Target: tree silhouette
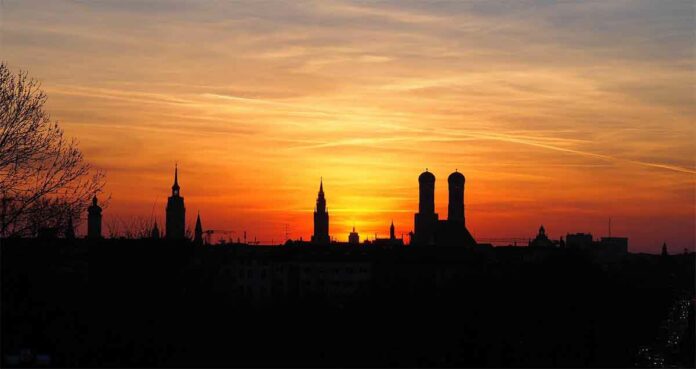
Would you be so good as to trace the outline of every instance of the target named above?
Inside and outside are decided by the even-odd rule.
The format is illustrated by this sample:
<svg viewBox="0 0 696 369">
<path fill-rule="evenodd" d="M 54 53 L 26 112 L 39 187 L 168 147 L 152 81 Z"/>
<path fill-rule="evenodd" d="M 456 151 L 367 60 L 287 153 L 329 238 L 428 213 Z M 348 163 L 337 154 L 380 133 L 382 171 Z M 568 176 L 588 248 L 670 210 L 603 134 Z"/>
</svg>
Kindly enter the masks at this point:
<svg viewBox="0 0 696 369">
<path fill-rule="evenodd" d="M 49 115 L 44 109 L 46 95 L 40 88 L 40 84 L 23 71 L 13 74 L 4 62 L 0 64 L 0 236 L 20 236 L 35 235 L 39 229 L 64 227 L 70 217 L 76 224 L 92 196 L 103 188 L 104 174 L 100 171 L 93 171 L 90 165 L 85 162 L 75 140 L 65 138 L 62 130 L 56 122 L 52 122 Z"/>
</svg>

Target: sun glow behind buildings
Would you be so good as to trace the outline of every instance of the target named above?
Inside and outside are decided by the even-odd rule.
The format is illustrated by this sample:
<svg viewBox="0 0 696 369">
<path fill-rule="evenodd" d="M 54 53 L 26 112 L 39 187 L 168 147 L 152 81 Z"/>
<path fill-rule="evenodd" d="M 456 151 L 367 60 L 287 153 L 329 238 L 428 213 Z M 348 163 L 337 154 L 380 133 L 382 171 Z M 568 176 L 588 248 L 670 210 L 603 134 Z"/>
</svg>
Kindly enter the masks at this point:
<svg viewBox="0 0 696 369">
<path fill-rule="evenodd" d="M 663 240 L 680 248 L 694 246 L 693 13 L 692 4 L 639 2 L 532 4 L 500 3 L 359 3 L 337 2 L 297 3 L 92 2 L 3 2 L 0 31 L 2 56 L 13 69 L 25 69 L 41 80 L 49 97 L 48 109 L 70 135 L 77 137 L 88 160 L 107 171 L 111 202 L 104 219 L 155 215 L 161 225 L 175 161 L 180 162 L 180 181 L 191 227 L 199 209 L 205 228 L 244 230 L 266 242 L 283 240 L 287 225 L 291 237 L 309 239 L 319 178 L 323 176 L 333 236 L 343 241 L 354 224 L 362 236 L 387 236 L 393 218 L 397 235 L 411 231 L 417 206 L 417 175 L 427 167 L 436 175 L 436 212 L 447 214 L 447 175 L 457 169 L 467 176 L 465 193 L 467 225 L 475 237 L 531 236 L 542 222 L 553 237 L 578 230 L 603 235 L 610 215 L 614 233 L 629 236 L 633 250 L 657 251 Z"/>
</svg>

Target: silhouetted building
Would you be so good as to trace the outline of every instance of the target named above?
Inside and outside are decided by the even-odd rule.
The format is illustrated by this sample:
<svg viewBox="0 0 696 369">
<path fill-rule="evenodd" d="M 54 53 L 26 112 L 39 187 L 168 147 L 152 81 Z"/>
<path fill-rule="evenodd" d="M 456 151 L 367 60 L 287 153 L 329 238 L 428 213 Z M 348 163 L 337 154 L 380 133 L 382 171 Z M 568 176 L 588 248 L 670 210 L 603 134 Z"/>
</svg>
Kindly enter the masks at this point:
<svg viewBox="0 0 696 369">
<path fill-rule="evenodd" d="M 436 243 L 439 245 L 463 246 L 474 247 L 476 242 L 466 227 L 465 223 L 464 202 L 464 192 L 465 178 L 463 174 L 456 171 L 448 177 L 449 202 L 448 205 L 448 218 L 446 221 L 438 220 L 438 227 L 436 231 Z"/>
<path fill-rule="evenodd" d="M 669 256 L 668 251 L 666 243 L 663 243 L 661 251 L 661 255 L 664 256 Z"/>
<path fill-rule="evenodd" d="M 396 238 L 395 232 L 395 228 L 393 220 L 389 228 L 390 232 L 390 238 L 379 238 L 375 237 L 374 241 L 372 243 L 373 245 L 388 248 L 398 246 L 404 246 L 403 238 Z"/>
<path fill-rule="evenodd" d="M 184 198 L 180 196 L 180 188 L 178 184 L 178 167 L 175 166 L 175 174 L 174 183 L 172 187 L 172 194 L 168 199 L 166 210 L 166 238 L 172 240 L 185 239 L 185 215 Z"/>
<path fill-rule="evenodd" d="M 449 191 L 448 216 L 448 222 L 454 225 L 465 227 L 464 208 L 464 191 L 465 179 L 464 175 L 456 171 L 448 177 Z"/>
<path fill-rule="evenodd" d="M 603 251 L 615 254 L 626 254 L 628 251 L 628 238 L 624 237 L 602 237 L 598 244 L 602 252 Z"/>
<path fill-rule="evenodd" d="M 599 240 L 593 240 L 592 234 L 586 233 L 578 233 L 574 234 L 568 234 L 566 238 L 566 247 L 574 249 L 590 251 L 605 261 L 617 260 L 628 253 L 628 238 L 622 237 L 603 237 Z"/>
<path fill-rule="evenodd" d="M 326 201 L 323 189 L 323 178 L 320 182 L 320 188 L 319 190 L 314 213 L 314 232 L 311 239 L 313 243 L 322 244 L 326 244 L 330 243 L 329 228 L 329 215 L 326 206 Z"/>
<path fill-rule="evenodd" d="M 474 247 L 476 242 L 465 225 L 464 204 L 464 192 L 465 176 L 456 171 L 448 177 L 449 189 L 448 220 L 440 220 L 438 215 L 434 210 L 434 198 L 435 176 L 427 170 L 419 176 L 419 212 L 415 216 L 415 231 L 412 238 L 412 245 L 452 245 Z"/>
<path fill-rule="evenodd" d="M 198 213 L 194 232 L 194 243 L 197 245 L 202 245 L 203 243 L 203 231 L 200 217 L 200 213 Z"/>
<path fill-rule="evenodd" d="M 102 237 L 102 209 L 97 203 L 97 199 L 96 194 L 92 200 L 92 205 L 88 209 L 88 222 L 87 237 L 93 239 Z"/>
<path fill-rule="evenodd" d="M 158 227 L 156 220 L 151 231 L 151 239 L 157 240 L 160 239 L 160 231 Z"/>
<path fill-rule="evenodd" d="M 529 247 L 556 247 L 557 245 L 556 243 L 549 239 L 546 233 L 545 229 L 543 225 L 541 225 L 538 233 L 534 240 L 530 241 L 529 243 Z"/>
<path fill-rule="evenodd" d="M 434 175 L 426 170 L 418 177 L 419 185 L 419 211 L 415 215 L 414 234 L 412 240 L 412 244 L 419 245 L 423 245 L 434 244 L 435 240 L 435 232 L 438 220 L 438 215 L 435 211 L 434 199 L 435 183 L 436 179 Z"/>
<path fill-rule="evenodd" d="M 359 244 L 359 234 L 355 231 L 355 227 L 353 225 L 353 229 L 352 232 L 349 233 L 348 242 L 350 244 L 355 245 Z"/>
<path fill-rule="evenodd" d="M 570 248 L 579 249 L 591 249 L 593 242 L 592 234 L 586 233 L 576 233 L 574 234 L 567 234 L 566 239 L 566 247 Z"/>
</svg>

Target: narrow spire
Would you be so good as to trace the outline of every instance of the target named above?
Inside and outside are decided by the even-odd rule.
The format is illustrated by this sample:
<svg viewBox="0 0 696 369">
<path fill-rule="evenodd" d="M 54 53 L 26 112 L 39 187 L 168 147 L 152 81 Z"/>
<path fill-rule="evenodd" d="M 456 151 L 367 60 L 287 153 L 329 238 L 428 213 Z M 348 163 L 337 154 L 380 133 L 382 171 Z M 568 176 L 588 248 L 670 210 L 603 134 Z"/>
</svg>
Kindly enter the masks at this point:
<svg viewBox="0 0 696 369">
<path fill-rule="evenodd" d="M 178 163 L 175 163 L 175 174 L 174 183 L 172 187 L 172 195 L 175 196 L 179 196 L 179 193 L 180 187 L 178 184 Z"/>
<path fill-rule="evenodd" d="M 320 177 L 320 187 L 319 192 L 323 192 L 323 177 Z"/>
<path fill-rule="evenodd" d="M 194 243 L 198 245 L 202 245 L 203 243 L 203 231 L 200 216 L 200 211 L 198 211 L 194 234 Z"/>
<path fill-rule="evenodd" d="M 152 228 L 150 237 L 153 239 L 159 239 L 160 237 L 160 232 L 157 223 L 156 219 L 154 222 L 153 228 Z"/>
</svg>

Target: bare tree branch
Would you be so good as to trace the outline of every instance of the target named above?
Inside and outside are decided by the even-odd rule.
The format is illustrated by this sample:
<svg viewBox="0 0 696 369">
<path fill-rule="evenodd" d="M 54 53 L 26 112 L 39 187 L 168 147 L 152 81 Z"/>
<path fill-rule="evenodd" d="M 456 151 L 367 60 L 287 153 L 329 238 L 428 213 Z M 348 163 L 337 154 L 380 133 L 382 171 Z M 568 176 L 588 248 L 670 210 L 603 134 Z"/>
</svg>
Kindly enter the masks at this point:
<svg viewBox="0 0 696 369">
<path fill-rule="evenodd" d="M 42 228 L 59 228 L 65 226 L 69 218 L 77 225 L 92 196 L 103 189 L 105 173 L 93 170 L 85 161 L 76 140 L 65 139 L 63 131 L 44 110 L 46 98 L 37 81 L 29 78 L 26 72 L 12 73 L 4 62 L 0 66 L 0 236 L 33 236 Z"/>
</svg>

